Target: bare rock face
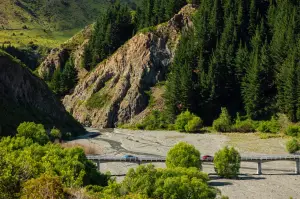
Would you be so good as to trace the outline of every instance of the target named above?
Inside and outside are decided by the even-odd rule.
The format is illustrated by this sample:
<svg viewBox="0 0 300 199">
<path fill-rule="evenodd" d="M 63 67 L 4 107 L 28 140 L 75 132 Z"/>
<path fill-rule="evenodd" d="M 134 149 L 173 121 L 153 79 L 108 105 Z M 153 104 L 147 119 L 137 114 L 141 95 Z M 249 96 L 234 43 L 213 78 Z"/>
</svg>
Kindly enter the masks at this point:
<svg viewBox="0 0 300 199">
<path fill-rule="evenodd" d="M 62 44 L 60 48 L 56 48 L 52 49 L 48 56 L 47 56 L 38 69 L 38 73 L 41 78 L 44 78 L 45 76 L 49 76 L 51 77 L 56 69 L 59 68 L 63 67 L 69 58 L 72 57 L 74 61 L 75 67 L 77 69 L 79 77 L 80 78 L 84 77 L 87 73 L 87 72 L 81 65 L 83 57 L 85 47 L 86 47 L 91 36 L 91 33 L 92 25 L 88 26 L 80 32 L 66 42 L 66 43 Z"/>
<path fill-rule="evenodd" d="M 121 47 L 109 58 L 98 65 L 95 70 L 91 72 L 83 79 L 78 84 L 71 95 L 64 96 L 63 103 L 67 110 L 80 122 L 86 125 L 101 128 L 114 127 L 119 123 L 129 122 L 131 118 L 143 111 L 148 106 L 148 96 L 144 93 L 161 80 L 165 80 L 168 67 L 172 61 L 182 31 L 192 25 L 190 17 L 194 10 L 193 6 L 188 5 L 182 9 L 180 13 L 176 15 L 167 23 L 157 26 L 155 30 L 147 33 L 139 33 Z"/>
<path fill-rule="evenodd" d="M 55 126 L 62 129 L 71 130 L 71 129 L 84 132 L 80 124 L 75 121 L 66 111 L 61 103 L 48 88 L 48 86 L 39 78 L 34 75 L 23 65 L 17 60 L 6 53 L 0 51 L 0 136 L 14 134 L 19 124 L 25 121 L 32 121 L 44 124 L 46 127 L 51 128 Z"/>
<path fill-rule="evenodd" d="M 55 70 L 58 68 L 62 67 L 66 62 L 69 57 L 69 53 L 68 50 L 64 49 L 53 48 L 50 53 L 45 60 L 44 60 L 39 68 L 38 73 L 39 71 L 39 76 L 43 78 L 45 75 L 49 75 L 52 76 Z"/>
</svg>

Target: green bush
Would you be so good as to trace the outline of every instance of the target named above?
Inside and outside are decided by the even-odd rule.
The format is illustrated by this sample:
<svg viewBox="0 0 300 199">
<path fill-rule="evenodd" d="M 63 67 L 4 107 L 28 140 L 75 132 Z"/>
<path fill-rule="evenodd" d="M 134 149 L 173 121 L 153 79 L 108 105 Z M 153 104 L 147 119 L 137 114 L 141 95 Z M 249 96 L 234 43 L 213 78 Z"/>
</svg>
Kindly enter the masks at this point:
<svg viewBox="0 0 300 199">
<path fill-rule="evenodd" d="M 185 132 L 185 127 L 188 123 L 189 121 L 193 119 L 193 114 L 188 111 L 184 111 L 186 112 L 183 112 L 179 115 L 177 117 L 175 123 L 175 129 L 181 132 Z"/>
<path fill-rule="evenodd" d="M 20 124 L 17 129 L 17 137 L 23 137 L 32 139 L 33 141 L 38 143 L 42 145 L 46 144 L 49 140 L 49 138 L 43 125 L 41 124 L 36 124 L 33 122 L 24 122 Z"/>
<path fill-rule="evenodd" d="M 297 152 L 300 148 L 300 144 L 296 138 L 294 138 L 290 140 L 286 143 L 286 149 L 289 153 L 293 153 Z"/>
<path fill-rule="evenodd" d="M 54 177 L 46 174 L 42 174 L 39 178 L 28 180 L 30 181 L 25 182 L 22 190 L 21 199 L 25 199 L 32 198 L 41 199 L 43 198 L 48 199 L 52 198 L 61 199 L 65 198 L 64 195 L 64 188 L 62 183 L 59 177 Z"/>
<path fill-rule="evenodd" d="M 62 137 L 61 131 L 59 129 L 53 128 L 50 133 L 50 135 L 53 140 L 57 139 L 61 139 Z"/>
<path fill-rule="evenodd" d="M 214 159 L 214 163 L 216 170 L 217 174 L 222 177 L 229 178 L 237 177 L 239 173 L 240 165 L 241 158 L 239 152 L 232 147 L 231 148 L 225 147 L 226 148 L 222 149 L 215 153 Z"/>
<path fill-rule="evenodd" d="M 166 162 L 167 167 L 170 168 L 181 167 L 185 167 L 187 168 L 192 167 L 201 168 L 201 164 L 200 153 L 194 146 L 184 142 L 181 142 L 177 144 L 171 149 L 170 149 L 167 155 Z"/>
<path fill-rule="evenodd" d="M 280 130 L 280 126 L 278 122 L 275 118 L 276 117 L 271 117 L 273 118 L 269 121 L 263 121 L 259 122 L 259 125 L 257 129 L 259 132 L 266 133 L 274 133 L 274 134 L 279 132 Z"/>
<path fill-rule="evenodd" d="M 203 121 L 198 117 L 188 111 L 186 111 L 177 116 L 175 123 L 175 129 L 181 132 L 195 132 L 200 130 L 203 126 Z"/>
<path fill-rule="evenodd" d="M 44 173 L 50 174 L 54 174 L 59 177 L 65 187 L 80 187 L 91 184 L 106 186 L 109 176 L 100 174 L 97 170 L 96 166 L 90 161 L 86 157 L 83 150 L 79 148 L 63 148 L 59 145 L 49 143 L 42 146 L 32 141 L 34 140 L 23 137 L 5 137 L 0 142 L 0 173 L 6 175 L 0 175 L 0 198 L 18 198 L 23 184 L 28 180 L 38 178 Z"/>
<path fill-rule="evenodd" d="M 165 115 L 164 112 L 159 111 L 157 110 L 153 110 L 150 115 L 149 115 L 144 119 L 142 123 L 137 124 L 134 126 L 138 129 L 154 130 L 161 129 L 167 129 L 168 127 L 168 123 Z"/>
<path fill-rule="evenodd" d="M 200 199 L 210 199 L 216 197 L 216 190 L 213 188 L 208 186 L 208 175 L 201 172 L 196 168 L 175 168 L 159 169 L 155 169 L 153 165 L 149 165 L 145 166 L 140 166 L 136 169 L 130 169 L 121 185 L 122 189 L 116 189 L 120 192 L 124 192 L 128 194 L 133 193 L 139 193 L 143 195 L 143 198 L 179 199 L 187 199 L 191 198 Z M 121 195 L 119 194 L 111 194 L 111 193 L 115 191 L 103 191 L 108 193 L 111 195 Z M 109 189 L 114 190 L 115 185 L 112 188 L 108 187 L 104 189 Z"/>
<path fill-rule="evenodd" d="M 187 125 L 185 125 L 185 131 L 188 132 L 196 132 L 200 130 L 203 126 L 203 122 L 200 117 L 198 117 L 194 116 L 192 120 L 188 121 Z"/>
<path fill-rule="evenodd" d="M 98 109 L 102 108 L 109 102 L 110 98 L 110 96 L 106 93 L 102 93 L 105 91 L 99 91 L 99 92 L 92 94 L 92 96 L 88 99 L 86 103 L 86 107 L 90 108 L 91 109 Z"/>
<path fill-rule="evenodd" d="M 285 134 L 289 136 L 295 137 L 300 136 L 300 126 L 294 125 L 290 125 L 290 127 L 289 125 L 285 131 Z"/>
<path fill-rule="evenodd" d="M 246 133 L 251 132 L 255 132 L 257 127 L 257 123 L 254 121 L 250 119 L 246 119 L 248 120 L 240 121 L 241 120 L 236 120 L 235 124 L 233 125 L 232 130 L 236 132 Z"/>
<path fill-rule="evenodd" d="M 221 111 L 221 113 L 218 119 L 216 119 L 213 123 L 213 127 L 216 131 L 221 132 L 230 132 L 231 130 L 231 118 L 226 108 L 222 108 Z"/>
</svg>

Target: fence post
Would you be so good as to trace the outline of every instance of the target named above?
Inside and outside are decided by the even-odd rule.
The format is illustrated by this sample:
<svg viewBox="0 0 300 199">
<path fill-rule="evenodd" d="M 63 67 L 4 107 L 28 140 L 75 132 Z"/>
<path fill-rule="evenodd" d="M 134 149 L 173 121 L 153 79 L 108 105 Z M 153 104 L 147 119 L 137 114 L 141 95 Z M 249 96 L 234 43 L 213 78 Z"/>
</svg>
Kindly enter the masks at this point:
<svg viewBox="0 0 300 199">
<path fill-rule="evenodd" d="M 98 170 L 100 173 L 100 159 L 98 159 L 97 164 Z"/>
<path fill-rule="evenodd" d="M 257 170 L 257 174 L 260 175 L 262 174 L 262 162 L 260 159 L 258 162 Z"/>
<path fill-rule="evenodd" d="M 300 158 L 299 158 L 297 159 L 296 160 L 296 165 L 295 170 L 295 174 L 300 174 Z"/>
</svg>

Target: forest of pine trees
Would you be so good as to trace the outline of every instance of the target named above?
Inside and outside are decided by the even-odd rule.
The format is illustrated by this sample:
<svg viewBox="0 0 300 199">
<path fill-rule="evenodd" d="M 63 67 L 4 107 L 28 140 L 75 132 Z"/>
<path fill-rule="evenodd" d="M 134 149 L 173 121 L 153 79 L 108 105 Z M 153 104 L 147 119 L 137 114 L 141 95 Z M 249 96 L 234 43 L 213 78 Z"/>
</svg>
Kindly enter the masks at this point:
<svg viewBox="0 0 300 199">
<path fill-rule="evenodd" d="M 233 117 L 239 112 L 251 119 L 267 119 L 279 112 L 287 114 L 291 121 L 300 121 L 300 33 L 300 1 L 296 0 L 201 0 L 200 6 L 193 19 L 195 29 L 187 32 L 183 36 L 168 76 L 166 97 L 167 113 L 170 120 L 174 121 L 176 115 L 187 109 L 200 116 L 209 125 L 219 114 L 222 107 L 226 107 Z"/>
<path fill-rule="evenodd" d="M 87 48 L 85 49 L 83 65 L 87 70 L 93 69 L 97 64 L 105 59 L 113 53 L 130 38 L 139 30 L 148 27 L 153 26 L 168 20 L 186 4 L 186 0 L 143 0 L 142 5 L 135 10 L 130 10 L 128 7 L 121 5 L 119 0 L 112 4 L 108 10 L 101 14 L 94 26 L 94 30 L 90 41 Z"/>
<path fill-rule="evenodd" d="M 84 66 L 87 70 L 91 70 L 97 64 L 106 58 L 110 55 L 133 35 L 134 26 L 131 13 L 128 7 L 122 6 L 118 0 L 108 8 L 105 12 L 100 14 L 100 16 L 94 26 L 94 30 L 90 41 L 87 48 L 85 50 L 84 62 Z"/>
<path fill-rule="evenodd" d="M 70 57 L 63 68 L 57 68 L 54 72 L 52 77 L 50 78 L 45 77 L 46 82 L 47 81 L 50 88 L 53 92 L 59 96 L 61 96 L 65 94 L 76 85 L 77 81 L 77 72 L 74 65 L 73 61 Z"/>
</svg>

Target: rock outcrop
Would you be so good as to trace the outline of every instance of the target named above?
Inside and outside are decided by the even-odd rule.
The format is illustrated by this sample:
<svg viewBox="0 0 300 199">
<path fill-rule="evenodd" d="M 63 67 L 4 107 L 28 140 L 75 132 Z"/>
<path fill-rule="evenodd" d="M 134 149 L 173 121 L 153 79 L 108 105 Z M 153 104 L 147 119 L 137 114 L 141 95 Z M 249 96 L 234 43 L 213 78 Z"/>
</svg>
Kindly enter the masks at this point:
<svg viewBox="0 0 300 199">
<path fill-rule="evenodd" d="M 72 57 L 76 70 L 77 68 L 79 78 L 81 79 L 83 77 L 87 74 L 87 71 L 82 67 L 81 66 L 85 47 L 86 47 L 91 35 L 92 24 L 78 33 L 66 42 L 62 44 L 60 48 L 56 48 L 52 49 L 48 56 L 45 59 L 41 64 L 38 69 L 38 73 L 41 78 L 43 78 L 47 76 L 51 77 L 56 69 L 63 67 L 69 58 Z"/>
<path fill-rule="evenodd" d="M 33 74 L 19 61 L 3 51 L 0 51 L 0 137 L 4 135 L 11 135 L 15 133 L 17 127 L 21 122 L 28 121 L 33 121 L 38 123 L 42 123 L 47 127 L 52 128 L 53 126 L 67 130 L 71 130 L 84 132 L 82 126 L 69 115 L 61 103 L 52 93 L 44 82 Z"/>
<path fill-rule="evenodd" d="M 161 80 L 165 80 L 168 67 L 172 61 L 182 31 L 192 25 L 190 17 L 195 10 L 189 5 L 184 8 L 168 22 L 158 26 L 146 33 L 139 33 L 127 42 L 106 60 L 99 64 L 97 67 L 78 83 L 72 94 L 64 97 L 63 103 L 66 108 L 77 120 L 86 125 L 101 128 L 114 127 L 119 123 L 124 123 L 129 121 L 136 115 L 143 111 L 148 106 L 148 96 L 144 93 Z"/>
</svg>

